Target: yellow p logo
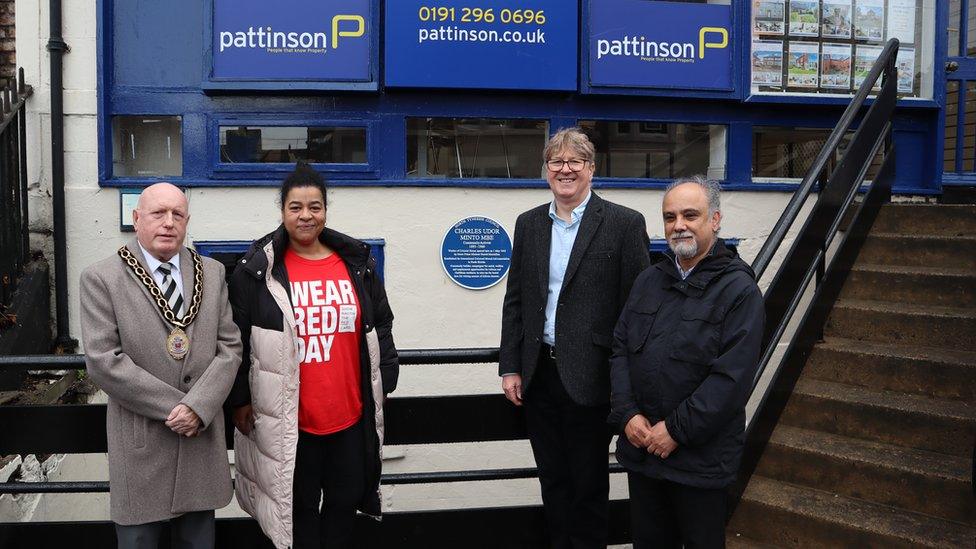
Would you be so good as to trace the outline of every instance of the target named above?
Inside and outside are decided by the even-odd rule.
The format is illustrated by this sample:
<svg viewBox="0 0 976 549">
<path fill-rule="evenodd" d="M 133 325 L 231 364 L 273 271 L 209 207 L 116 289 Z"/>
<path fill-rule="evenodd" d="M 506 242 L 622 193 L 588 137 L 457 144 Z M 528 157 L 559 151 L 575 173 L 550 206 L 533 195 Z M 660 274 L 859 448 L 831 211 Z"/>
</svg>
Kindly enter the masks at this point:
<svg viewBox="0 0 976 549">
<path fill-rule="evenodd" d="M 360 37 L 364 35 L 365 29 L 365 21 L 362 16 L 354 15 L 335 15 L 332 20 L 332 48 L 335 50 L 338 46 L 339 37 Z M 356 23 L 356 30 L 339 31 L 339 26 L 342 21 L 347 21 Z"/>
<path fill-rule="evenodd" d="M 728 46 L 728 30 L 724 28 L 714 27 L 701 27 L 699 33 L 699 58 L 703 59 L 705 55 L 705 49 L 708 48 L 722 49 Z M 720 42 L 706 42 L 706 36 L 709 34 L 718 34 L 722 37 Z"/>
</svg>

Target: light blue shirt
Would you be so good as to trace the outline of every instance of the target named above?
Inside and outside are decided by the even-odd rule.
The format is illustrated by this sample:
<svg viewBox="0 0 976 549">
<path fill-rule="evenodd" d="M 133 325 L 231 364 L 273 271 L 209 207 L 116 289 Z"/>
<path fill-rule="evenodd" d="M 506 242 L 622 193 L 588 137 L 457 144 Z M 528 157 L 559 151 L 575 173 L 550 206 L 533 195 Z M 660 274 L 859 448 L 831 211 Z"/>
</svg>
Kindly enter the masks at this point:
<svg viewBox="0 0 976 549">
<path fill-rule="evenodd" d="M 556 214 L 555 200 L 550 204 L 549 215 L 552 221 L 548 287 L 543 334 L 543 340 L 547 345 L 555 346 L 555 332 L 556 314 L 559 297 L 570 255 L 580 226 L 580 222 L 592 193 L 588 192 L 586 198 L 572 211 L 570 223 L 565 221 Z"/>
<path fill-rule="evenodd" d="M 157 270 L 162 263 L 150 253 L 139 243 L 139 247 L 143 254 L 147 267 L 160 290 L 164 290 L 163 283 L 163 274 Z M 185 296 L 183 289 L 183 282 L 180 270 L 180 254 L 178 253 L 168 260 L 172 266 L 171 272 L 176 284 L 177 288 L 181 295 Z"/>
<path fill-rule="evenodd" d="M 681 276 L 682 280 L 686 279 L 691 273 L 697 265 L 693 266 L 687 271 L 683 270 L 681 265 L 676 255 L 675 258 L 675 264 L 680 276 Z"/>
</svg>

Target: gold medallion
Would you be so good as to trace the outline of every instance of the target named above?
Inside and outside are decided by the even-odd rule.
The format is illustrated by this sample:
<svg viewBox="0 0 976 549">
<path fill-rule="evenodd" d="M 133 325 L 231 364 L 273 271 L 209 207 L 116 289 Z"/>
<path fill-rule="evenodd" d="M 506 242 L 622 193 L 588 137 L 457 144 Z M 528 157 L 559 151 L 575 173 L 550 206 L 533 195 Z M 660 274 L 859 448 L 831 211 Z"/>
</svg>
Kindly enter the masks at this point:
<svg viewBox="0 0 976 549">
<path fill-rule="evenodd" d="M 168 324 L 172 325 L 173 329 L 167 338 L 167 349 L 171 357 L 177 360 L 183 360 L 188 353 L 190 342 L 189 338 L 184 330 L 193 322 L 199 312 L 202 301 L 203 287 L 203 273 L 202 262 L 198 253 L 192 250 L 188 250 L 194 267 L 194 280 L 192 297 L 189 301 L 190 305 L 185 315 L 178 319 L 176 313 L 169 306 L 160 289 L 152 277 L 139 263 L 126 246 L 121 246 L 117 253 L 129 268 L 137 279 L 141 282 L 152 297 L 162 316 Z"/>
<path fill-rule="evenodd" d="M 182 360 L 188 354 L 190 342 L 186 333 L 180 327 L 175 327 L 171 332 L 167 338 L 167 349 L 171 357 L 177 360 Z"/>
</svg>

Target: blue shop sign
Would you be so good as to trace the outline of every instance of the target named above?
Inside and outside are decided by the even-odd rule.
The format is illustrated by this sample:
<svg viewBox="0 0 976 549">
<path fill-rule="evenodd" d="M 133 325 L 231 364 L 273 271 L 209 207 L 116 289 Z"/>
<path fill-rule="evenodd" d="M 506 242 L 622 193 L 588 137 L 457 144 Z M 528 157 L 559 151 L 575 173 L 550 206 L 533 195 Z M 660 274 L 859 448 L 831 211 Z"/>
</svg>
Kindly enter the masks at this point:
<svg viewBox="0 0 976 549">
<path fill-rule="evenodd" d="M 733 49 L 731 41 L 732 29 L 731 6 L 639 0 L 591 0 L 589 7 L 589 29 L 588 40 L 589 82 L 591 86 L 692 89 L 697 90 L 731 90 Z"/>
<path fill-rule="evenodd" d="M 392 0 L 385 3 L 385 82 L 387 86 L 498 89 L 577 90 L 578 5 L 576 0 L 481 0 L 477 2 L 454 0 Z"/>
<path fill-rule="evenodd" d="M 488 288 L 498 283 L 508 272 L 512 253 L 512 243 L 507 231 L 497 222 L 489 218 L 474 216 L 460 220 L 448 230 L 442 242 L 441 257 L 443 267 L 448 276 L 457 284 L 465 288 L 477 290 Z"/>
<path fill-rule="evenodd" d="M 249 81 L 301 81 L 366 82 L 373 79 L 370 68 L 373 26 L 372 0 L 344 0 L 340 2 L 305 0 L 213 0 L 212 40 L 212 80 Z"/>
</svg>

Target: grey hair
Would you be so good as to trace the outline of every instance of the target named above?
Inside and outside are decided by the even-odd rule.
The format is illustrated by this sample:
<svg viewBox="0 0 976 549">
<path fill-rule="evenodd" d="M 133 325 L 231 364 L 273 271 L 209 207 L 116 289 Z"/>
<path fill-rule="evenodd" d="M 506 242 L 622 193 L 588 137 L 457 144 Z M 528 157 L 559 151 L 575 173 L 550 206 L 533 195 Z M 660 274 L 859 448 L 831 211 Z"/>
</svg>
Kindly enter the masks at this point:
<svg viewBox="0 0 976 549">
<path fill-rule="evenodd" d="M 707 179 L 701 175 L 693 175 L 691 176 L 679 177 L 667 186 L 664 195 L 665 196 L 673 189 L 678 186 L 683 184 L 692 183 L 698 185 L 705 193 L 708 203 L 708 213 L 710 216 L 716 212 L 721 211 L 720 206 L 721 185 L 716 181 Z"/>
<path fill-rule="evenodd" d="M 544 150 L 544 159 L 547 161 L 560 152 L 563 148 L 568 148 L 581 156 L 583 160 L 591 162 L 595 160 L 595 147 L 586 134 L 578 127 L 571 127 L 561 129 L 550 138 L 546 144 Z"/>
</svg>

